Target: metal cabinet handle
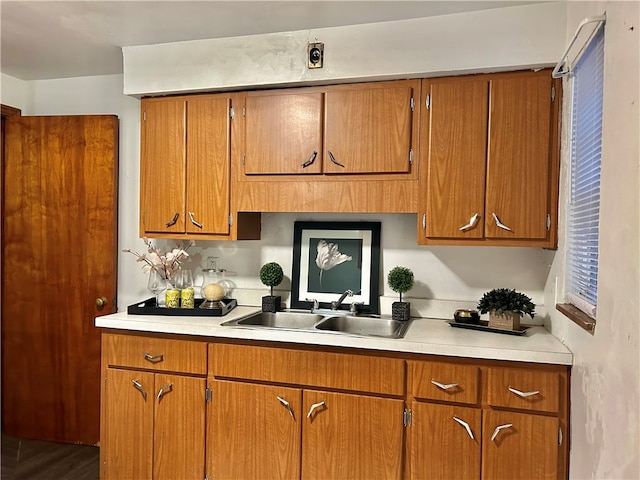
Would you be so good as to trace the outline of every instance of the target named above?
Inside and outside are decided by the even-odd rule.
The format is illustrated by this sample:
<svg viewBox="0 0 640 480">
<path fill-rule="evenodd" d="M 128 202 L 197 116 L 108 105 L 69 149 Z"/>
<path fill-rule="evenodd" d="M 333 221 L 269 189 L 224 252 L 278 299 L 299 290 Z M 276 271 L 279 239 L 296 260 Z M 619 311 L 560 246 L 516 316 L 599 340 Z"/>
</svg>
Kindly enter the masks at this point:
<svg viewBox="0 0 640 480">
<path fill-rule="evenodd" d="M 512 424 L 503 424 L 505 425 L 500 425 L 496 427 L 491 437 L 491 442 L 494 442 L 498 434 L 502 429 L 509 428 L 513 426 Z"/>
<path fill-rule="evenodd" d="M 148 353 L 145 352 L 144 355 L 145 360 L 146 360 L 152 363 L 158 363 L 162 361 L 163 361 L 163 354 L 156 355 L 152 355 Z"/>
<path fill-rule="evenodd" d="M 453 388 L 458 387 L 458 384 L 456 383 L 447 384 L 443 384 L 434 380 L 431 380 L 431 383 L 439 388 L 443 390 L 449 390 Z"/>
<path fill-rule="evenodd" d="M 333 155 L 331 151 L 328 151 L 329 159 L 330 157 L 331 162 L 341 167 L 346 168 L 345 165 L 337 161 Z"/>
<path fill-rule="evenodd" d="M 141 393 L 145 401 L 146 401 L 147 397 L 147 393 L 142 385 L 135 379 L 132 381 L 133 386 Z"/>
<path fill-rule="evenodd" d="M 511 228 L 510 228 L 502 223 L 501 222 L 495 213 L 492 213 L 492 216 L 497 226 L 503 230 L 512 231 Z"/>
<path fill-rule="evenodd" d="M 307 415 L 307 418 L 311 418 L 312 415 L 314 411 L 318 408 L 325 406 L 325 402 L 324 401 L 320 401 L 322 402 L 316 403 L 311 405 L 310 409 Z"/>
<path fill-rule="evenodd" d="M 189 211 L 188 213 L 190 220 L 192 223 L 192 224 L 201 229 L 203 228 L 203 225 L 195 220 L 194 217 L 194 213 Z"/>
<path fill-rule="evenodd" d="M 465 225 L 459 228 L 460 231 L 466 231 L 474 227 L 478 221 L 479 217 L 478 213 L 475 213 L 470 219 L 468 224 Z"/>
<path fill-rule="evenodd" d="M 307 161 L 306 161 L 302 164 L 301 165 L 302 168 L 305 168 L 313 164 L 317 156 L 318 152 L 316 151 L 315 150 Z"/>
<path fill-rule="evenodd" d="M 177 212 L 176 212 L 173 218 L 173 219 L 166 223 L 166 226 L 167 228 L 172 226 L 176 223 L 178 219 L 180 214 Z"/>
<path fill-rule="evenodd" d="M 161 387 L 158 392 L 157 395 L 158 402 L 160 402 L 161 398 L 167 393 L 171 392 L 172 390 L 172 384 L 168 384 Z"/>
<path fill-rule="evenodd" d="M 464 427 L 468 434 L 472 440 L 475 440 L 473 433 L 468 423 L 454 416 L 453 419 L 455 421 Z"/>
<path fill-rule="evenodd" d="M 538 390 L 526 392 L 523 392 L 509 386 L 508 390 L 513 393 L 520 397 L 525 398 L 536 395 L 540 393 Z"/>
<path fill-rule="evenodd" d="M 295 419 L 295 417 L 294 412 L 289 403 L 283 398 L 279 396 L 276 396 L 277 400 L 287 409 L 291 416 L 291 417 Z"/>
</svg>

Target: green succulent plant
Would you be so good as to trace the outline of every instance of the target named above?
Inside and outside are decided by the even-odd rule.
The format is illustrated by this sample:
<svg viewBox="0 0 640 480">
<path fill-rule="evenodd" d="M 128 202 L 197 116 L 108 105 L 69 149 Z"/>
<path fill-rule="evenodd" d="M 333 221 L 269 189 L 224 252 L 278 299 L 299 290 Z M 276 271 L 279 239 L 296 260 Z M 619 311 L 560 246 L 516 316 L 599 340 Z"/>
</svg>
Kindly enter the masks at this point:
<svg viewBox="0 0 640 480">
<path fill-rule="evenodd" d="M 517 291 L 515 289 L 499 288 L 486 292 L 480 300 L 477 307 L 482 314 L 493 311 L 501 314 L 507 311 L 517 312 L 521 316 L 526 314 L 533 318 L 534 316 L 535 305 L 530 297 Z"/>
<path fill-rule="evenodd" d="M 408 268 L 400 266 L 395 266 L 389 273 L 387 279 L 388 285 L 392 290 L 400 295 L 400 302 L 402 302 L 402 294 L 412 289 L 414 285 L 414 276 L 412 271 Z"/>
<path fill-rule="evenodd" d="M 259 275 L 260 281 L 266 286 L 270 287 L 270 295 L 273 296 L 273 288 L 281 283 L 284 275 L 281 266 L 276 262 L 271 262 L 263 265 L 260 270 Z"/>
</svg>

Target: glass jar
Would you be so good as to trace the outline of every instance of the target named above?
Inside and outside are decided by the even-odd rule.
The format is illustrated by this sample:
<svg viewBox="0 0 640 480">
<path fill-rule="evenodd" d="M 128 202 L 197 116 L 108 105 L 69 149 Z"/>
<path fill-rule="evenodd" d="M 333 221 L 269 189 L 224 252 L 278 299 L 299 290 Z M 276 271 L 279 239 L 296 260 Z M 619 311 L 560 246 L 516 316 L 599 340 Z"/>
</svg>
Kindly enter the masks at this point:
<svg viewBox="0 0 640 480">
<path fill-rule="evenodd" d="M 200 306 L 200 308 L 217 308 L 225 306 L 221 301 L 226 294 L 224 282 L 225 274 L 225 270 L 221 269 L 203 269 L 203 279 L 201 287 L 201 293 L 204 300 Z"/>
</svg>

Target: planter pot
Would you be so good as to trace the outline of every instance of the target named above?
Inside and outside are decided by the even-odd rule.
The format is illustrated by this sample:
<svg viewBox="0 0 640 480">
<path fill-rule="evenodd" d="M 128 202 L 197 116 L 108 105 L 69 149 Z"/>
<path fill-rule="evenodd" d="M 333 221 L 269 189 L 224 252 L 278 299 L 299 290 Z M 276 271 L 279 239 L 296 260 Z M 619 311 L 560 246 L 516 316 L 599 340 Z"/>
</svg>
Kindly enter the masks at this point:
<svg viewBox="0 0 640 480">
<path fill-rule="evenodd" d="M 281 310 L 281 296 L 262 296 L 262 312 L 276 312 Z"/>
<path fill-rule="evenodd" d="M 410 318 L 410 302 L 392 302 L 392 319 L 396 321 L 408 321 Z"/>
<path fill-rule="evenodd" d="M 489 321 L 488 326 L 494 328 L 508 330 L 520 330 L 520 314 L 510 311 L 506 311 L 500 314 L 492 310 L 489 314 Z"/>
</svg>

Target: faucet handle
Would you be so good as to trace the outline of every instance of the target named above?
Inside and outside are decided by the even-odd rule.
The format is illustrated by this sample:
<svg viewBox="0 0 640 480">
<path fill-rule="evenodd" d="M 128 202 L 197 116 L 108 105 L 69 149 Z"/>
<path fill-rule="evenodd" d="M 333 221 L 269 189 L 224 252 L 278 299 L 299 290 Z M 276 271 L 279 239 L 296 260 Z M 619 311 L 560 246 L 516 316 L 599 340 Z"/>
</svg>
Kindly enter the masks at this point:
<svg viewBox="0 0 640 480">
<path fill-rule="evenodd" d="M 305 298 L 307 299 L 304 299 L 308 302 L 312 302 L 313 303 L 312 310 L 316 310 L 319 309 L 319 301 L 316 299 Z"/>
<path fill-rule="evenodd" d="M 350 306 L 350 310 L 349 310 L 351 314 L 356 315 L 359 313 L 358 308 L 358 306 L 363 305 L 364 305 L 364 302 L 352 302 Z"/>
</svg>

